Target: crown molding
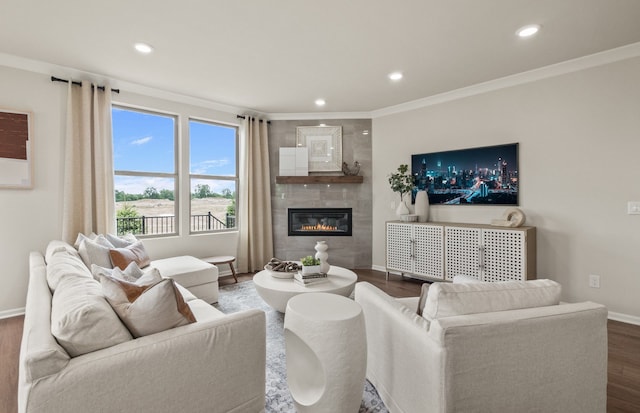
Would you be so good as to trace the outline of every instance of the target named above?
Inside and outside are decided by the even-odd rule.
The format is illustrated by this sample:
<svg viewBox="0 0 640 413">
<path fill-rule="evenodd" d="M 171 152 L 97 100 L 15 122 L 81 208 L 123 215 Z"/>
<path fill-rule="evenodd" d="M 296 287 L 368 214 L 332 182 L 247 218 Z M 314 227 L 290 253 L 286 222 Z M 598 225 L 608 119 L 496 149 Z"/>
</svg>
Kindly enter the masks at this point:
<svg viewBox="0 0 640 413">
<path fill-rule="evenodd" d="M 372 118 L 376 118 L 409 111 L 460 99 L 502 89 L 583 70 L 633 58 L 640 56 L 640 42 L 566 61 L 524 72 L 454 90 L 420 99 L 372 111 Z"/>
<path fill-rule="evenodd" d="M 122 93 L 133 93 L 207 108 L 233 114 L 256 113 L 270 120 L 313 120 L 336 119 L 371 119 L 414 110 L 477 95 L 596 67 L 640 56 L 640 42 L 528 71 L 408 102 L 367 112 L 323 112 L 301 113 L 261 113 L 254 110 L 225 104 L 205 99 L 160 89 L 84 71 L 8 54 L 0 53 L 0 65 L 23 70 L 66 78 L 87 79 L 100 84 L 109 84 L 110 87 L 122 89 Z"/>
<path fill-rule="evenodd" d="M 97 84 L 107 84 L 110 88 L 121 89 L 120 93 L 133 93 L 142 95 L 206 108 L 233 114 L 241 114 L 249 112 L 254 113 L 259 113 L 254 110 L 225 104 L 205 99 L 161 89 L 119 79 L 109 77 L 105 75 L 83 71 L 69 67 L 63 66 L 4 53 L 0 53 L 0 66 L 5 66 L 11 68 L 62 78 L 77 80 L 88 80 Z M 262 116 L 268 116 L 265 114 L 259 114 Z M 113 101 L 118 101 L 117 98 Z"/>
<path fill-rule="evenodd" d="M 319 112 L 315 113 L 271 113 L 267 114 L 268 120 L 315 120 L 338 119 L 371 119 L 371 112 Z"/>
</svg>

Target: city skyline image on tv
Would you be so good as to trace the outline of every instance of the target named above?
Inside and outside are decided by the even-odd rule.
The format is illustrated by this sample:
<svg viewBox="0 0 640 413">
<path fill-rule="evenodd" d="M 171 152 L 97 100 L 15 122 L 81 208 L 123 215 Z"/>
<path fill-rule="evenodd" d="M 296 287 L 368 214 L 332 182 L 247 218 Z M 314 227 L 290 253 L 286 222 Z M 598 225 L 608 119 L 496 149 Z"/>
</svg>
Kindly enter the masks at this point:
<svg viewBox="0 0 640 413">
<path fill-rule="evenodd" d="M 518 165 L 518 143 L 412 155 L 411 164 L 411 169 L 416 185 L 412 195 L 412 204 L 415 200 L 415 195 L 418 190 L 427 190 L 430 204 L 465 205 L 518 205 L 519 176 Z"/>
</svg>

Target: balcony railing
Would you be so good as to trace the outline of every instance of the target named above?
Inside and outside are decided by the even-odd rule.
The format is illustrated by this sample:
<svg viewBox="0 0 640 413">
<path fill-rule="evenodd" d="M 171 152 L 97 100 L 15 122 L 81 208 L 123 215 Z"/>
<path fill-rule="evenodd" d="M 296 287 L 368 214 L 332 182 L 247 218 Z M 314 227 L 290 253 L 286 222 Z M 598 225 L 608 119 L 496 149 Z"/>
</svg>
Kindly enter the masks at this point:
<svg viewBox="0 0 640 413">
<path fill-rule="evenodd" d="M 128 233 L 136 235 L 146 235 L 175 233 L 175 215 L 168 215 L 162 216 L 120 217 L 116 218 L 117 232 L 119 236 Z M 209 212 L 208 214 L 200 215 L 191 215 L 190 220 L 190 227 L 192 232 L 199 232 L 221 230 L 236 227 L 236 216 L 232 215 L 226 214 L 224 222 Z"/>
</svg>

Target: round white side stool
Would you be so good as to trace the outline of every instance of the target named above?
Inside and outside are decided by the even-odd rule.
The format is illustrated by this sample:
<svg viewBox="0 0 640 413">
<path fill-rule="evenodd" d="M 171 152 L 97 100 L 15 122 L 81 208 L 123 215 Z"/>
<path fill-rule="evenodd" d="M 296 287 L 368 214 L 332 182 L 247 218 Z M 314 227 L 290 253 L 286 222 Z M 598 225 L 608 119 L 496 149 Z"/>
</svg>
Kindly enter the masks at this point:
<svg viewBox="0 0 640 413">
<path fill-rule="evenodd" d="M 297 411 L 301 413 L 308 412 L 346 413 L 359 411 L 364 390 L 367 352 L 364 317 L 360 305 L 354 301 L 339 295 L 327 293 L 309 293 L 295 296 L 288 301 L 285 315 L 284 330 L 286 350 L 287 382 Z"/>
</svg>

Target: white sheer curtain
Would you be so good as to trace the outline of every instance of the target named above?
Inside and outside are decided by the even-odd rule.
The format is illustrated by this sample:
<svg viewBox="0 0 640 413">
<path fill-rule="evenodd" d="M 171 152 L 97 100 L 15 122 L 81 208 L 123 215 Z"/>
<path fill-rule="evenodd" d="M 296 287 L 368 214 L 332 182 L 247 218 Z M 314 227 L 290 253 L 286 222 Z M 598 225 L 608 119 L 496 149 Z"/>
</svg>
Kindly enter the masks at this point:
<svg viewBox="0 0 640 413">
<path fill-rule="evenodd" d="M 113 171 L 111 123 L 111 89 L 107 86 L 102 90 L 84 80 L 81 87 L 75 86 L 70 82 L 68 88 L 67 113 L 64 168 L 62 238 L 68 242 L 73 242 L 79 232 L 113 233 L 115 231 Z"/>
<path fill-rule="evenodd" d="M 262 270 L 264 266 L 273 256 L 273 240 L 271 208 L 270 177 L 267 120 L 261 121 L 245 116 L 240 132 L 240 195 L 238 203 L 239 221 L 239 235 L 238 264 L 241 272 L 251 272 Z"/>
</svg>

